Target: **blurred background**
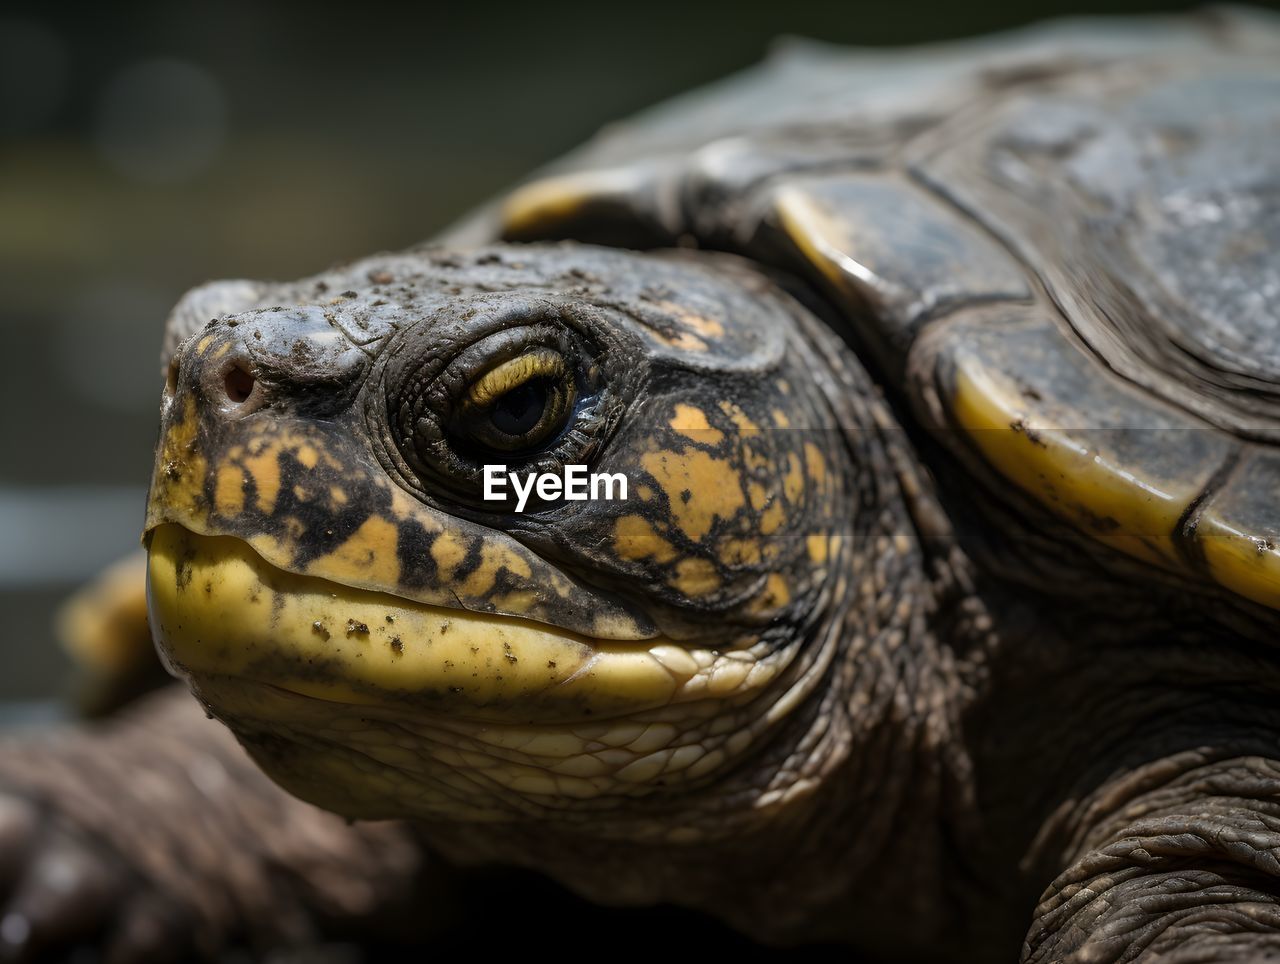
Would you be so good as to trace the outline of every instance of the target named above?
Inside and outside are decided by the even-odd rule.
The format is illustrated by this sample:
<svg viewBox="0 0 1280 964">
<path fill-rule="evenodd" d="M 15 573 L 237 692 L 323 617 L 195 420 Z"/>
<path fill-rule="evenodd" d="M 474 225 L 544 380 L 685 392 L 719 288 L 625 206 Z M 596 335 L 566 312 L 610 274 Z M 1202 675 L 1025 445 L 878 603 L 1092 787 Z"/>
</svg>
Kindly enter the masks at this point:
<svg viewBox="0 0 1280 964">
<path fill-rule="evenodd" d="M 0 404 L 0 600 L 6 631 L 0 639 L 0 719 L 49 717 L 67 677 L 67 661 L 51 639 L 51 613 L 70 588 L 137 543 L 160 390 L 158 335 L 167 309 L 186 288 L 215 277 L 292 278 L 338 261 L 422 240 L 477 203 L 588 137 L 605 122 L 757 61 L 780 33 L 862 45 L 908 44 L 984 33 L 1051 16 L 1174 9 L 1168 3 L 848 2 L 689 2 L 402 5 L 370 0 L 345 6 L 173 1 L 153 6 L 6 4 L 0 13 L 0 330 L 3 357 Z"/>
</svg>

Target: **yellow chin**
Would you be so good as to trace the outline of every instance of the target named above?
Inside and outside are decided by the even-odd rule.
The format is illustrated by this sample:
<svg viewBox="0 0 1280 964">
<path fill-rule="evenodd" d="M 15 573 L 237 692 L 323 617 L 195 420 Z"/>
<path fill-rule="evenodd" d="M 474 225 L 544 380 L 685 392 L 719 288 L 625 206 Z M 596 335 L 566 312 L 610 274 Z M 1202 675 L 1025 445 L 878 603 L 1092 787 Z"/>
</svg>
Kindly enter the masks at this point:
<svg viewBox="0 0 1280 964">
<path fill-rule="evenodd" d="M 166 522 L 150 532 L 148 570 L 148 610 L 157 645 L 173 670 L 190 677 L 231 677 L 264 683 L 305 696 L 343 703 L 458 715 L 479 720 L 534 722 L 569 721 L 641 711 L 668 704 L 698 670 L 691 659 L 673 659 L 669 640 L 600 641 L 530 621 L 417 603 L 389 593 L 364 590 L 275 568 L 239 538 L 198 535 L 179 525 Z"/>
</svg>

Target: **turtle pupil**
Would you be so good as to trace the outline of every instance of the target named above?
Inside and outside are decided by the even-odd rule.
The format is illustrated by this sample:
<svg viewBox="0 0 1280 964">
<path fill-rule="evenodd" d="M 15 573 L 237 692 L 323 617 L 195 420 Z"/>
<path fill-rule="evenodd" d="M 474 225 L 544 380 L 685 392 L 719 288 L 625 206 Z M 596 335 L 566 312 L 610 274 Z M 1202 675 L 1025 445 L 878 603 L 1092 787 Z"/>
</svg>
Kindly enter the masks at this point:
<svg viewBox="0 0 1280 964">
<path fill-rule="evenodd" d="M 502 396 L 495 402 L 490 415 L 491 422 L 496 429 L 510 436 L 521 437 L 533 430 L 541 421 L 548 402 L 549 389 L 546 379 L 534 378 L 513 389 Z"/>
</svg>

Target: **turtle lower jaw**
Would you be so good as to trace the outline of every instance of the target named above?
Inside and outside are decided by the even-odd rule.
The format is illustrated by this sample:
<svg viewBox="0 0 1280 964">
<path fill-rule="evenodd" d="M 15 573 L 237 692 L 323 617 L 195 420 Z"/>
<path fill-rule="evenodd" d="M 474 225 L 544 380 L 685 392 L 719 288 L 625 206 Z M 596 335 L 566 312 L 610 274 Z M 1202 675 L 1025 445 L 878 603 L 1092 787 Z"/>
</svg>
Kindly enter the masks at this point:
<svg viewBox="0 0 1280 964">
<path fill-rule="evenodd" d="M 171 671 L 186 678 L 225 677 L 252 680 L 300 695 L 345 704 L 388 707 L 426 715 L 440 714 L 500 722 L 569 722 L 638 712 L 669 704 L 696 667 L 664 665 L 659 656 L 673 647 L 662 639 L 630 642 L 593 640 L 559 628 L 510 617 L 432 606 L 387 593 L 354 588 L 316 577 L 287 572 L 268 563 L 245 542 L 232 537 L 199 535 L 173 522 L 153 528 L 148 537 L 148 611 L 156 644 Z"/>
<path fill-rule="evenodd" d="M 567 819 L 583 809 L 596 816 L 627 811 L 629 801 L 652 790 L 656 779 L 673 788 L 719 767 L 725 753 L 696 743 L 685 751 L 684 772 L 664 773 L 676 731 L 670 724 L 622 719 L 575 723 L 535 724 L 479 722 L 445 715 L 412 713 L 400 708 L 330 700 L 242 677 L 198 673 L 189 679 L 195 696 L 231 729 L 258 765 L 290 793 L 326 809 L 355 819 L 404 819 L 472 823 Z"/>
<path fill-rule="evenodd" d="M 148 534 L 148 611 L 157 646 L 172 672 L 185 678 L 205 706 L 229 726 L 265 771 L 294 794 L 331 810 L 356 818 L 410 817 L 431 820 L 503 821 L 605 808 L 621 815 L 638 795 L 704 783 L 745 754 L 802 701 L 822 677 L 829 654 L 824 651 L 791 667 L 790 652 L 717 652 L 681 647 L 663 638 L 631 642 L 596 640 L 526 620 L 440 607 L 285 571 L 267 562 L 240 538 L 201 535 L 167 522 Z"/>
</svg>

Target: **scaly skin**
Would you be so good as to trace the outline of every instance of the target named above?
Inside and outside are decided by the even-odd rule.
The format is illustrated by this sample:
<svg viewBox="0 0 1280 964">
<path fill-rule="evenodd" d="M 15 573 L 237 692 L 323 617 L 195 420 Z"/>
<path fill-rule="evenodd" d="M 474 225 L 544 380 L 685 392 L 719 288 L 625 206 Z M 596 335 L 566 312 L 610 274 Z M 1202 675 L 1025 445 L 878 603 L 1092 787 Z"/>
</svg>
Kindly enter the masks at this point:
<svg viewBox="0 0 1280 964">
<path fill-rule="evenodd" d="M 171 379 L 149 515 L 153 624 L 168 662 L 285 790 L 347 816 L 412 820 L 344 825 L 275 788 L 242 762 L 223 733 L 168 695 L 107 735 L 13 744 L 0 754 L 0 835 L 11 939 L 29 931 L 24 953 L 104 941 L 121 960 L 191 945 L 205 956 L 243 940 L 257 948 L 385 927 L 388 916 L 432 926 L 454 867 L 494 862 L 536 869 L 603 904 L 677 903 L 712 915 L 765 942 L 844 941 L 895 959 L 1012 959 L 1030 918 L 1027 960 L 1129 960 L 1174 948 L 1189 961 L 1263 951 L 1273 938 L 1271 670 L 1261 648 L 1274 616 L 1149 574 L 1139 563 L 1103 554 L 900 422 L 856 360 L 819 319 L 756 270 L 723 256 L 632 256 L 572 245 L 378 257 L 294 286 L 263 286 L 182 342 Z M 457 396 L 417 370 L 465 357 L 476 333 L 492 321 L 572 326 L 555 344 L 597 360 L 596 405 L 551 446 L 631 478 L 639 498 L 519 515 L 478 504 L 457 452 L 413 449 L 422 412 Z M 229 362 L 253 374 L 253 389 L 239 401 L 227 394 Z M 208 811 L 212 821 L 191 833 L 188 814 Z"/>
<path fill-rule="evenodd" d="M 439 890 L 449 878 L 441 863 L 420 849 L 406 826 L 387 822 L 352 825 L 283 793 L 249 762 L 224 728 L 207 720 L 197 704 L 172 687 L 145 699 L 96 731 L 72 729 L 46 738 L 4 741 L 0 802 L 0 890 L 5 902 L 0 949 L 3 959 L 55 959 L 80 943 L 98 948 L 106 961 L 177 961 L 215 956 L 230 943 L 260 950 L 271 946 L 316 944 L 372 928 L 391 938 L 421 924 L 421 936 L 430 932 L 430 921 L 412 912 L 416 904 L 440 904 Z"/>
<path fill-rule="evenodd" d="M 935 866 L 946 822 L 969 822 L 966 759 L 953 736 L 958 686 L 935 624 L 953 622 L 948 556 L 927 560 L 916 527 L 941 518 L 867 377 L 819 321 L 744 263 L 720 257 L 642 257 L 567 246 L 376 258 L 317 282 L 266 292 L 265 304 L 319 301 L 324 310 L 241 311 L 194 334 L 181 348 L 168 394 L 150 511 L 152 620 L 166 657 L 274 778 L 294 793 L 353 817 L 416 817 L 425 838 L 459 864 L 496 860 L 535 867 L 605 903 L 676 902 L 706 910 L 765 940 L 846 939 L 924 914 L 921 947 L 941 925 L 948 901 L 913 875 L 866 886 L 906 854 L 869 830 L 903 812 L 919 822 L 908 864 Z M 491 318 L 571 325 L 598 350 L 603 391 L 581 432 L 594 470 L 626 472 L 637 497 L 518 516 L 477 504 L 442 459 L 410 465 L 383 413 L 403 411 L 404 370 L 449 361 Z M 244 409 L 219 401 L 229 360 L 250 367 L 257 382 Z M 351 348 L 366 311 L 398 324 L 367 352 Z"/>
</svg>

